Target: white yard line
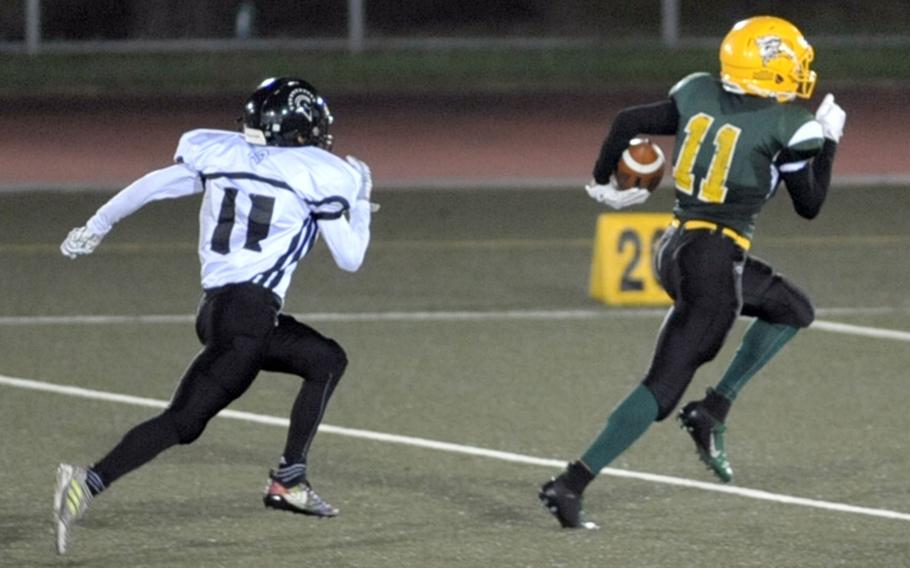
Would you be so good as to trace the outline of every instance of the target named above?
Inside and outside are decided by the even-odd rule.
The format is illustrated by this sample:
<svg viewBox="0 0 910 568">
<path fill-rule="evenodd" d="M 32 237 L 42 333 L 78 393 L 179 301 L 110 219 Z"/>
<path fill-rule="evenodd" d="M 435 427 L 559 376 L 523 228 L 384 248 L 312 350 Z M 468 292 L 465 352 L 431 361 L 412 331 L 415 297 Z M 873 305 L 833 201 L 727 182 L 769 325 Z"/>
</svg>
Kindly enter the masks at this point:
<svg viewBox="0 0 910 568">
<path fill-rule="evenodd" d="M 910 521 L 910 514 L 891 510 L 865 507 L 780 494 L 759 490 L 696 481 L 683 478 L 610 468 L 604 468 L 602 474 L 656 483 L 722 493 L 759 500 L 832 511 L 905 521 Z M 529 465 L 559 468 L 564 467 L 566 460 L 541 458 L 532 456 L 422 438 L 334 426 L 324 424 L 319 427 L 319 432 L 385 443 L 395 444 Z M 0 385 L 16 388 L 145 407 L 162 408 L 167 405 L 167 401 L 108 392 L 0 375 Z M 219 412 L 219 417 L 272 426 L 288 427 L 288 419 L 272 416 L 231 410 Z"/>
<path fill-rule="evenodd" d="M 376 322 L 399 321 L 426 322 L 533 320 L 554 321 L 600 319 L 661 318 L 665 315 L 666 309 L 595 309 L 549 310 L 532 310 L 450 311 L 408 311 L 293 314 L 304 322 Z M 59 316 L 0 316 L 0 326 L 73 325 L 158 324 L 192 323 L 195 317 L 190 314 L 178 315 L 81 315 Z M 910 332 L 841 323 L 822 320 L 816 320 L 809 329 L 859 336 L 902 341 L 910 341 Z M 817 309 L 818 315 L 863 316 L 902 314 L 910 313 L 910 308 L 893 307 L 843 308 Z"/>
<path fill-rule="evenodd" d="M 894 330 L 855 325 L 821 320 L 817 320 L 812 324 L 811 329 L 851 335 L 885 339 L 889 339 L 910 342 L 910 332 L 898 330 Z"/>
</svg>

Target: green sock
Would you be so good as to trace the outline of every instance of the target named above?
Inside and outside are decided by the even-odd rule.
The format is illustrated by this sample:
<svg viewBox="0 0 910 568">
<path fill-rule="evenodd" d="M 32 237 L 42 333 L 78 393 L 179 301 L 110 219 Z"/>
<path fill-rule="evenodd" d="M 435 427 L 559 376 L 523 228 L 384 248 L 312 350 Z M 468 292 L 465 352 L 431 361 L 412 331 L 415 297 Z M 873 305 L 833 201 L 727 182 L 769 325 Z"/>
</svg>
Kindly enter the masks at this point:
<svg viewBox="0 0 910 568">
<path fill-rule="evenodd" d="M 657 418 L 658 412 L 658 404 L 652 392 L 643 385 L 639 385 L 613 410 L 608 419 L 605 427 L 587 451 L 582 456 L 581 460 L 595 475 L 610 463 L 641 436 Z"/>
<path fill-rule="evenodd" d="M 780 324 L 773 324 L 757 318 L 750 326 L 744 336 L 741 344 L 728 368 L 715 390 L 732 402 L 744 386 L 797 332 L 798 328 L 792 326 Z"/>
</svg>

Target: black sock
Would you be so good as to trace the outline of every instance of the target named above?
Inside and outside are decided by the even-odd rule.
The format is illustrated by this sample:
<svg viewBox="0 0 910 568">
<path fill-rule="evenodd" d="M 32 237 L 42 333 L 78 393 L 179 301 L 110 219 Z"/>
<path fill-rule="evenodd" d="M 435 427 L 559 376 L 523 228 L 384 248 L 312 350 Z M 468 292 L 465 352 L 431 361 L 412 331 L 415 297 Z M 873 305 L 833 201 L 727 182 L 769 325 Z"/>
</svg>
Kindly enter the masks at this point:
<svg viewBox="0 0 910 568">
<path fill-rule="evenodd" d="M 306 481 L 306 463 L 294 463 L 288 464 L 283 456 L 280 461 L 279 468 L 274 471 L 272 475 L 273 479 L 277 480 L 286 487 L 292 487 Z"/>
<path fill-rule="evenodd" d="M 88 467 L 86 475 L 86 483 L 92 496 L 95 496 L 102 492 L 106 487 L 103 479 L 92 467 Z"/>
<path fill-rule="evenodd" d="M 572 491 L 580 495 L 590 483 L 594 480 L 595 476 L 585 464 L 579 460 L 568 465 L 565 473 L 561 476 L 564 481 L 565 486 Z"/>
<path fill-rule="evenodd" d="M 703 400 L 703 406 L 710 415 L 721 422 L 725 422 L 731 407 L 731 401 L 713 389 L 709 389 L 706 396 Z"/>
</svg>

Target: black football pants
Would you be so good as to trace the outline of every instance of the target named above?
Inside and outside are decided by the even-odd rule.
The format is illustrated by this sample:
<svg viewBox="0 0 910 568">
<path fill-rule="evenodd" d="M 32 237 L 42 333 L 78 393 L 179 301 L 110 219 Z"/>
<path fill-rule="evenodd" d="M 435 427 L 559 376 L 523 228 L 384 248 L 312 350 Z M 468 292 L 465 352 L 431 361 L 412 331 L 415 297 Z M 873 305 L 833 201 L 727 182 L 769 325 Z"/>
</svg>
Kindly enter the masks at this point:
<svg viewBox="0 0 910 568">
<path fill-rule="evenodd" d="M 284 455 L 288 463 L 303 463 L 328 402 L 347 364 L 345 352 L 337 343 L 291 317 L 279 313 L 280 301 L 271 291 L 252 283 L 226 286 L 206 293 L 197 315 L 196 331 L 204 347 L 190 365 L 180 382 L 167 409 L 159 415 L 131 429 L 113 450 L 93 467 L 107 485 L 147 462 L 166 449 L 177 444 L 189 444 L 199 437 L 210 419 L 248 389 L 260 370 L 289 373 L 301 376 L 304 382 L 293 404 Z"/>
<path fill-rule="evenodd" d="M 655 271 L 660 282 L 674 301 L 661 327 L 650 367 L 642 382 L 652 391 L 659 405 L 658 421 L 666 418 L 679 402 L 698 368 L 715 357 L 721 348 L 738 315 L 756 317 L 772 323 L 806 327 L 814 320 L 814 311 L 811 301 L 805 293 L 761 260 L 750 256 L 732 240 L 718 231 L 702 229 L 690 230 L 670 227 L 660 241 L 655 256 Z"/>
</svg>

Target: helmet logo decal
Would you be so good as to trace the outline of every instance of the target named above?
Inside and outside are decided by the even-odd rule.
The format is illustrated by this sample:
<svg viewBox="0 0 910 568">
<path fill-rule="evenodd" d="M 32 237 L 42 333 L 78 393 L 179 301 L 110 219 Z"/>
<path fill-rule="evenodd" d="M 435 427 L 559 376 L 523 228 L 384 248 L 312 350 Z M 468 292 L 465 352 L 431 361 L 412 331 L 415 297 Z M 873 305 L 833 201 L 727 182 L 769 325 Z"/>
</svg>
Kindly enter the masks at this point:
<svg viewBox="0 0 910 568">
<path fill-rule="evenodd" d="M 770 35 L 758 37 L 756 40 L 763 63 L 766 66 L 775 59 L 783 56 L 795 61 L 795 55 L 791 48 L 786 44 L 782 40 L 779 36 Z"/>
<path fill-rule="evenodd" d="M 288 97 L 288 107 L 294 112 L 303 114 L 309 122 L 313 120 L 313 105 L 316 101 L 314 95 L 309 90 L 302 88 L 298 88 L 291 91 Z"/>
</svg>

